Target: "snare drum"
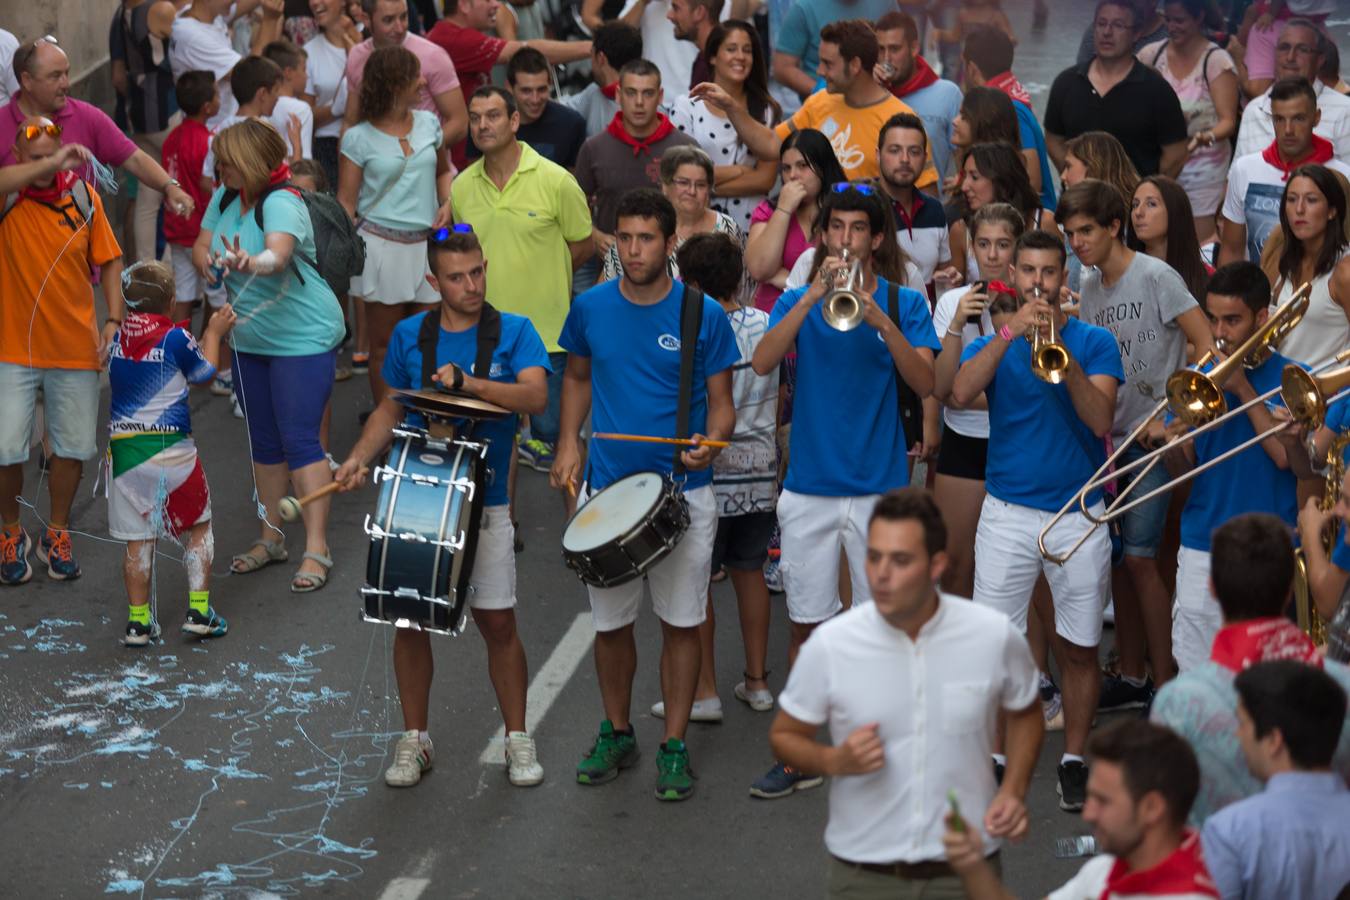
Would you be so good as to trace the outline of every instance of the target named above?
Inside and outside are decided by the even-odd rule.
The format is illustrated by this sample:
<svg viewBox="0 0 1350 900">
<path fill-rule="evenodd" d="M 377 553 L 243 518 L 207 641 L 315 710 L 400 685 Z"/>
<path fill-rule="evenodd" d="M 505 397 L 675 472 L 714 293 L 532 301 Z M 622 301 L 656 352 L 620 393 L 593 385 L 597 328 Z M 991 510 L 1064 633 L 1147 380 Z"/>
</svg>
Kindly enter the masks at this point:
<svg viewBox="0 0 1350 900">
<path fill-rule="evenodd" d="M 567 566 L 575 571 L 583 582 L 598 587 L 614 587 L 638 578 L 672 551 L 682 538 L 690 523 L 689 508 L 681 490 L 669 476 L 654 472 L 642 472 L 620 479 L 592 496 L 568 521 L 562 537 L 563 558 Z"/>
<path fill-rule="evenodd" d="M 374 470 L 373 479 L 381 487 L 375 515 L 366 517 L 365 530 L 370 538 L 366 582 L 361 591 L 365 621 L 453 635 L 461 633 L 466 616 L 469 586 L 484 495 L 486 444 L 435 438 L 420 430 L 396 428 L 392 447 L 384 465 Z"/>
</svg>

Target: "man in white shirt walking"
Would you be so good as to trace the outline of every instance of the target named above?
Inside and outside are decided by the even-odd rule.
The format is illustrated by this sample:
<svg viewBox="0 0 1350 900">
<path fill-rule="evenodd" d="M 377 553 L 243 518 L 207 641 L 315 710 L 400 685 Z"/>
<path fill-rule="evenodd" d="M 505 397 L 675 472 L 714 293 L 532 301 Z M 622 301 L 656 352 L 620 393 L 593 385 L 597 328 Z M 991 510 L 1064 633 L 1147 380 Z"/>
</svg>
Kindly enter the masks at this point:
<svg viewBox="0 0 1350 900">
<path fill-rule="evenodd" d="M 960 889 L 959 878 L 944 859 L 943 822 L 952 802 L 969 811 L 991 858 L 998 853 L 1000 837 L 1020 838 L 1029 827 L 1024 798 L 1043 736 L 1044 722 L 1039 703 L 1038 672 L 1022 633 L 999 611 L 939 593 L 936 586 L 947 563 L 945 526 L 931 496 L 921 489 L 907 488 L 885 494 L 876 504 L 869 523 L 866 571 L 873 602 L 856 606 L 819 626 L 800 650 L 769 737 L 778 760 L 805 772 L 833 775 L 825 840 L 830 856 L 829 895 L 837 897 L 899 889 L 904 882 L 944 896 Z M 1007 715 L 1007 771 L 1000 787 L 988 763 L 999 709 Z M 834 746 L 818 743 L 816 733 L 828 722 Z"/>
</svg>

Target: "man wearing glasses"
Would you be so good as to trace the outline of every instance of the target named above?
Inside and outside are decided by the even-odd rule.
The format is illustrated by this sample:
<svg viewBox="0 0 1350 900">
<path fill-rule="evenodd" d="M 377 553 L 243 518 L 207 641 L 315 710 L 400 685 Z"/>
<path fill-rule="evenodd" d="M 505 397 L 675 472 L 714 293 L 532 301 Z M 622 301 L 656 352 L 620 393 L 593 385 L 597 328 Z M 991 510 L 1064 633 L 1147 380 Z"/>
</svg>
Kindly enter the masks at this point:
<svg viewBox="0 0 1350 900">
<path fill-rule="evenodd" d="M 13 57 L 13 69 L 19 80 L 20 90 L 0 111 L 0 166 L 14 165 L 16 137 L 20 127 L 30 117 L 39 116 L 47 118 L 59 128 L 58 134 L 66 144 L 82 144 L 102 164 L 112 167 L 124 167 L 145 186 L 165 195 L 170 208 L 182 216 L 190 215 L 194 206 L 193 200 L 156 160 L 123 134 L 108 116 L 96 107 L 70 96 L 70 63 L 54 36 L 46 36 L 19 46 Z"/>
<path fill-rule="evenodd" d="M 1319 118 L 1312 133 L 1332 143 L 1335 158 L 1350 166 L 1350 99 L 1322 83 L 1317 76 L 1323 64 L 1327 39 L 1311 20 L 1300 18 L 1290 18 L 1280 33 L 1275 49 L 1275 79 L 1304 78 L 1313 86 Z M 1273 85 L 1264 94 L 1250 102 L 1244 111 L 1238 131 L 1235 158 L 1265 150 L 1276 139 L 1278 126 L 1273 117 L 1272 104 Z"/>
<path fill-rule="evenodd" d="M 1135 39 L 1139 29 L 1138 10 L 1126 0 L 1101 0 L 1096 6 L 1093 29 L 1096 54 L 1090 61 L 1067 68 L 1055 78 L 1047 104 L 1044 123 L 1047 151 L 1058 169 L 1065 165 L 1065 145 L 1068 140 L 1089 131 L 1105 131 L 1117 137 L 1141 176 L 1162 174 L 1175 178 L 1186 161 L 1188 140 L 1187 127 L 1177 94 L 1163 77 L 1135 58 Z"/>
<path fill-rule="evenodd" d="M 838 590 L 841 549 L 847 558 L 855 605 L 872 601 L 866 572 L 868 521 L 880 495 L 908 484 L 908 462 L 897 393 L 901 379 L 921 399 L 932 393 L 934 356 L 941 348 L 933 328 L 926 295 L 889 281 L 876 272 L 874 253 L 894 235 L 887 233 L 886 201 L 870 184 L 833 184 L 821 203 L 822 234 L 818 240 L 810 283 L 782 293 L 770 315 L 770 329 L 755 350 L 751 365 L 760 376 L 774 372 L 795 344 L 798 369 L 788 469 L 778 508 L 784 576 L 790 623 L 789 665 L 814 628 L 843 609 Z M 821 783 L 820 773 L 806 773 L 779 763 L 752 785 L 750 794 L 771 800 Z M 845 331 L 828 323 L 822 306 L 856 262 L 858 272 L 851 288 L 861 301 L 861 322 Z"/>
<path fill-rule="evenodd" d="M 525 729 L 527 670 L 525 653 L 515 625 L 516 578 L 513 529 L 508 512 L 507 478 L 517 420 L 515 413 L 541 413 L 546 400 L 549 364 L 543 343 L 528 318 L 496 310 L 486 302 L 487 259 L 470 225 L 462 224 L 436 232 L 428 245 L 430 280 L 442 296 L 439 310 L 405 318 L 392 332 L 381 375 L 391 389 L 446 389 L 504 407 L 514 414 L 497 420 L 480 422 L 467 438 L 488 443 L 486 462 L 490 471 L 470 582 L 470 605 L 475 625 L 486 643 L 490 678 L 504 719 L 506 772 L 512 785 L 534 786 L 544 779 L 534 742 Z M 393 763 L 384 776 L 390 787 L 413 787 L 433 764 L 434 750 L 427 728 L 433 660 L 429 633 L 400 627 L 394 640 L 394 663 L 405 729 L 395 746 Z M 368 468 L 390 443 L 393 428 L 404 420 L 404 406 L 392 395 L 386 395 L 369 417 L 356 444 L 334 477 L 346 492 L 365 484 Z M 480 328 L 499 333 L 488 372 L 476 371 Z M 405 424 L 419 429 L 427 424 L 419 414 L 409 413 Z M 422 362 L 428 352 L 436 357 L 429 367 Z M 440 318 L 434 325 L 426 322 L 429 315 Z"/>
</svg>

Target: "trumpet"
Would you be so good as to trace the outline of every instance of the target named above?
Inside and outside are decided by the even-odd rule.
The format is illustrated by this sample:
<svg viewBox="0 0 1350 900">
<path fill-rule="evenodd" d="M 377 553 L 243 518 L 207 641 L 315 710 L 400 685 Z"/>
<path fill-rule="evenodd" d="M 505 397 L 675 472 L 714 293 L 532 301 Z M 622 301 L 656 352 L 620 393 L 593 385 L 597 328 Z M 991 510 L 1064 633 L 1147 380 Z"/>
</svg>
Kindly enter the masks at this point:
<svg viewBox="0 0 1350 900">
<path fill-rule="evenodd" d="M 1240 346 L 1208 373 L 1202 372 L 1197 368 L 1183 368 L 1169 376 L 1166 385 L 1169 409 L 1176 418 L 1194 429 L 1225 415 L 1228 409 L 1222 386 L 1239 366 L 1254 367 L 1264 362 L 1278 345 L 1299 323 L 1307 310 L 1311 291 L 1311 283 L 1305 283 Z"/>
<path fill-rule="evenodd" d="M 822 314 L 826 323 L 831 327 L 842 332 L 850 331 L 862 323 L 864 316 L 864 300 L 857 290 L 861 283 L 861 260 L 853 259 L 846 270 L 840 270 L 845 273 L 842 280 L 836 272 L 833 289 L 825 298 L 822 304 Z M 847 247 L 841 250 L 840 258 L 846 263 L 850 262 L 851 255 Z"/>
<path fill-rule="evenodd" d="M 1053 316 L 1040 315 L 1028 338 L 1032 345 L 1031 356 L 1032 372 L 1040 379 L 1051 384 L 1059 384 L 1064 380 L 1070 360 L 1068 349 L 1056 336 Z M 1042 337 L 1041 327 L 1049 324 L 1049 337 Z M 1033 287 L 1034 296 L 1039 300 L 1042 294 L 1040 287 Z"/>
</svg>

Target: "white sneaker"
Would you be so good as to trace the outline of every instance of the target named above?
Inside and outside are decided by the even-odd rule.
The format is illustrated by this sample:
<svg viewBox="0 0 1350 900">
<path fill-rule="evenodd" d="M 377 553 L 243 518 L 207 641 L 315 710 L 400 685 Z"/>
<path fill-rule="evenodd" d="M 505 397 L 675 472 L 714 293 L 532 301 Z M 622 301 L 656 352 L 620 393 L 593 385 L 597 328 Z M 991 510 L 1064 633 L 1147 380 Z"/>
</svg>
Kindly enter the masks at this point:
<svg viewBox="0 0 1350 900">
<path fill-rule="evenodd" d="M 723 711 L 720 698 L 714 697 L 694 701 L 691 710 L 689 721 L 707 723 L 721 723 L 723 719 Z M 651 713 L 655 718 L 665 719 L 665 710 L 664 701 L 654 703 L 651 709 Z"/>
<path fill-rule="evenodd" d="M 219 373 L 213 379 L 209 389 L 211 394 L 217 396 L 228 396 L 233 394 L 232 372 Z M 229 377 L 221 377 L 222 374 Z"/>
<path fill-rule="evenodd" d="M 426 742 L 420 741 L 417 730 L 403 732 L 395 746 L 393 763 L 385 772 L 385 782 L 390 787 L 410 787 L 416 785 L 424 773 L 432 768 L 434 757 L 434 748 L 429 738 Z"/>
<path fill-rule="evenodd" d="M 510 783 L 516 786 L 534 786 L 542 782 L 544 775 L 542 767 L 537 760 L 537 748 L 534 740 L 525 732 L 508 732 L 505 752 L 508 765 L 508 776 Z"/>
<path fill-rule="evenodd" d="M 233 415 L 236 419 L 244 419 L 244 413 L 236 397 L 231 396 L 232 411 Z"/>
<path fill-rule="evenodd" d="M 734 694 L 737 699 L 749 705 L 752 710 L 759 712 L 771 710 L 774 705 L 774 698 L 771 692 L 766 689 L 748 690 L 745 681 L 737 684 L 734 689 Z"/>
</svg>

